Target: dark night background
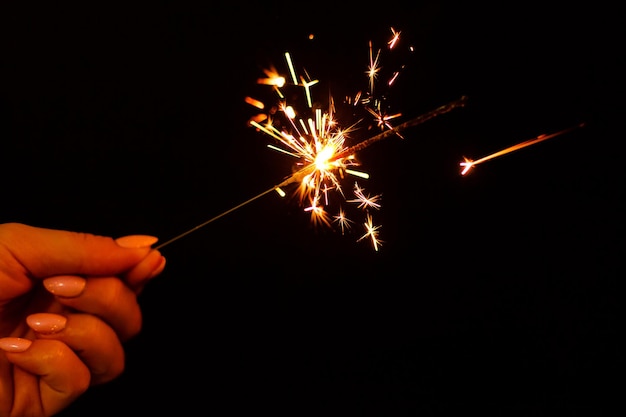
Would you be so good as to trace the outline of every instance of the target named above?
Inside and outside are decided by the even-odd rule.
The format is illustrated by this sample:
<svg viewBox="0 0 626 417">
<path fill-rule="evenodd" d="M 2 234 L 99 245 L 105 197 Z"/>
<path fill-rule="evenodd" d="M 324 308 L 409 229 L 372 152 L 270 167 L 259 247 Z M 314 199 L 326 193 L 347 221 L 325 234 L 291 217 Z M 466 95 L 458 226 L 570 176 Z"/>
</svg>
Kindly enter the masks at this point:
<svg viewBox="0 0 626 417">
<path fill-rule="evenodd" d="M 239 415 L 250 412 L 277 415 L 463 415 L 467 414 L 599 416 L 622 404 L 624 352 L 620 343 L 624 269 L 624 165 L 621 157 L 624 84 L 624 24 L 616 11 L 595 4 L 553 7 L 550 2 L 526 2 L 503 7 L 473 2 L 415 1 L 409 6 L 340 6 L 321 3 L 192 4 L 155 2 L 144 5 L 101 3 L 1 6 L 0 173 L 2 180 L 0 220 L 116 236 L 145 232 L 167 240 L 279 183 L 292 169 L 290 159 L 267 149 L 269 138 L 245 125 L 253 111 L 242 99 L 258 89 L 255 82 L 270 61 L 280 67 L 285 50 L 315 78 L 332 83 L 331 92 L 355 85 L 367 67 L 367 42 L 385 43 L 393 26 L 416 50 L 398 82 L 396 104 L 406 120 L 466 95 L 468 105 L 404 132 L 405 140 L 392 138 L 365 149 L 358 156 L 371 177 L 364 185 L 367 191 L 382 195 L 380 252 L 329 229 L 313 229 L 300 206 L 271 193 L 162 249 L 169 265 L 139 298 L 145 313 L 144 331 L 128 344 L 127 371 L 118 380 L 90 391 L 60 416 L 147 415 L 172 408 L 176 415 Z M 464 156 L 478 158 L 542 134 L 555 132 L 583 122 L 586 127 L 478 165 L 470 176 L 460 177 L 458 164 Z"/>
</svg>

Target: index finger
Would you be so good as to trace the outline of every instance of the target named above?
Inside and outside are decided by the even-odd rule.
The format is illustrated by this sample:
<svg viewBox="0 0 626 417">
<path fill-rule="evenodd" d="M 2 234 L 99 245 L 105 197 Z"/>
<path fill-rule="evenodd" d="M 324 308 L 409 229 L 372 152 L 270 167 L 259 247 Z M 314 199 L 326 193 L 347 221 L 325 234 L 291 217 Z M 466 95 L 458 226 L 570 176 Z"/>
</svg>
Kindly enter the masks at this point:
<svg viewBox="0 0 626 417">
<path fill-rule="evenodd" d="M 29 274 L 35 278 L 43 278 L 54 275 L 70 274 L 103 276 L 108 275 L 115 275 L 128 270 L 141 261 L 151 250 L 150 246 L 138 247 L 123 247 L 117 244 L 113 238 L 86 233 L 42 228 L 16 223 L 1 224 L 0 231 L 0 246 L 5 246 L 20 265 L 28 270 Z M 156 242 L 157 238 L 152 238 L 152 243 Z"/>
</svg>

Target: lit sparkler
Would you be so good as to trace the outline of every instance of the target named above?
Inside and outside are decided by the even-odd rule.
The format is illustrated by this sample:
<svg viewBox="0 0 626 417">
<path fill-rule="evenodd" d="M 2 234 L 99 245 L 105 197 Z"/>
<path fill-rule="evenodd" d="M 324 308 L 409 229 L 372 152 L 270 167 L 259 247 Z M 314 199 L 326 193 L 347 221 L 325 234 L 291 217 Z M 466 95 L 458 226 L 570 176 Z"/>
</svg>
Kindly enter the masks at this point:
<svg viewBox="0 0 626 417">
<path fill-rule="evenodd" d="M 351 146 L 347 144 L 362 119 L 343 129 L 336 118 L 334 101 L 331 96 L 326 111 L 312 106 L 311 89 L 320 81 L 310 78 L 308 73 L 304 71 L 305 76 L 297 74 L 291 55 L 287 52 L 285 58 L 289 71 L 289 77 L 282 76 L 275 68 L 264 70 L 266 78 L 258 78 L 258 84 L 271 87 L 278 97 L 278 106 L 271 106 L 277 110 L 265 112 L 266 107 L 262 101 L 249 97 L 244 98 L 246 102 L 264 112 L 251 118 L 249 124 L 274 139 L 276 143 L 267 146 L 296 159 L 297 170 L 278 184 L 226 211 L 159 245 L 159 249 L 193 232 L 273 191 L 285 196 L 284 188 L 297 184 L 297 194 L 305 212 L 310 213 L 312 222 L 321 225 L 330 226 L 334 223 L 338 224 L 343 235 L 351 228 L 353 220 L 349 219 L 341 206 L 337 215 L 331 216 L 328 212 L 330 189 L 339 194 L 346 203 L 355 203 L 366 213 L 365 233 L 358 241 L 369 239 L 376 251 L 383 243 L 379 238 L 380 225 L 375 225 L 370 209 L 379 210 L 381 195 L 365 195 L 364 189 L 355 182 L 353 191 L 355 199 L 346 199 L 342 186 L 343 179 L 348 175 L 363 179 L 369 178 L 368 174 L 358 169 L 357 153 L 373 144 L 391 137 L 403 137 L 400 132 L 465 105 L 467 100 L 464 96 L 429 112 L 394 126 L 390 120 L 400 117 L 401 113 L 387 114 L 383 98 L 376 97 L 374 90 L 375 79 L 380 75 L 380 49 L 375 54 L 369 42 L 368 91 L 364 94 L 358 92 L 350 102 L 353 106 L 362 105 L 380 129 L 380 133 Z M 304 89 L 307 107 L 301 116 L 286 100 L 282 89 L 293 86 Z M 400 32 L 391 28 L 392 37 L 387 44 L 387 50 L 391 50 L 399 44 Z M 394 71 L 387 81 L 387 86 L 391 86 L 398 77 L 400 71 Z"/>
<path fill-rule="evenodd" d="M 528 140 L 496 152 L 476 160 L 472 160 L 464 157 L 464 161 L 459 164 L 462 168 L 461 175 L 465 175 L 473 168 L 477 165 L 492 159 L 529 146 L 569 132 L 577 128 L 584 126 L 584 122 L 580 124 L 551 134 L 544 134 L 540 135 L 535 138 Z"/>
<path fill-rule="evenodd" d="M 464 107 L 467 102 L 467 96 L 462 97 L 400 124 L 394 127 L 390 130 L 385 131 L 344 150 L 334 155 L 334 159 L 346 158 L 376 143 L 389 138 L 411 127 L 417 126 L 436 117 L 447 113 L 457 108 Z M 277 192 L 283 196 L 286 194 L 281 189 L 295 183 L 301 183 L 303 178 L 315 171 L 316 167 L 315 164 L 309 164 L 289 176 L 281 182 L 245 201 L 200 224 L 162 243 L 154 248 L 159 249 L 194 232 L 252 202 L 272 192 Z M 349 229 L 350 225 L 353 221 L 346 218 L 344 213 L 340 209 L 340 213 L 334 218 L 341 226 L 345 230 Z"/>
<path fill-rule="evenodd" d="M 368 88 L 364 93 L 360 91 L 353 98 L 348 97 L 344 103 L 356 108 L 364 108 L 364 113 L 383 133 L 351 147 L 346 146 L 363 119 L 355 122 L 344 128 L 338 119 L 334 101 L 331 95 L 326 109 L 312 106 L 312 89 L 320 80 L 313 79 L 304 71 L 305 76 L 299 75 L 290 53 L 284 54 L 291 82 L 285 83 L 286 78 L 273 69 L 264 72 L 269 77 L 276 77 L 276 82 L 263 78 L 259 84 L 272 86 L 278 97 L 278 105 L 265 106 L 261 101 L 249 97 L 245 100 L 264 112 L 250 119 L 250 125 L 274 139 L 276 143 L 267 145 L 272 149 L 290 156 L 296 159 L 297 172 L 275 188 L 283 195 L 287 195 L 281 188 L 292 183 L 297 184 L 297 194 L 305 211 L 309 213 L 314 224 L 331 226 L 331 217 L 340 226 L 342 234 L 346 233 L 351 221 L 341 206 L 337 215 L 330 217 L 329 190 L 339 193 L 344 201 L 357 204 L 359 209 L 367 212 L 368 219 L 364 224 L 370 235 L 375 250 L 379 248 L 381 242 L 377 239 L 379 226 L 374 226 L 372 216 L 368 209 L 380 209 L 380 195 L 371 196 L 363 194 L 363 188 L 356 183 L 353 192 L 356 199 L 346 199 L 341 183 L 348 175 L 364 179 L 370 178 L 368 174 L 358 169 L 356 153 L 377 141 L 393 136 L 403 137 L 400 132 L 409 125 L 402 124 L 395 128 L 393 121 L 403 115 L 399 112 L 387 112 L 385 88 L 378 92 L 376 80 L 383 78 L 381 63 L 382 48 L 375 50 L 371 40 L 369 44 L 369 60 L 367 70 Z M 282 90 L 294 86 L 305 90 L 307 108 L 298 111 L 283 98 L 290 96 Z M 410 122 L 417 124 L 464 104 L 465 98 Z M 391 28 L 391 37 L 384 51 L 391 51 L 399 45 L 401 32 Z M 392 87 L 401 72 L 395 69 L 385 81 L 387 87 Z"/>
</svg>

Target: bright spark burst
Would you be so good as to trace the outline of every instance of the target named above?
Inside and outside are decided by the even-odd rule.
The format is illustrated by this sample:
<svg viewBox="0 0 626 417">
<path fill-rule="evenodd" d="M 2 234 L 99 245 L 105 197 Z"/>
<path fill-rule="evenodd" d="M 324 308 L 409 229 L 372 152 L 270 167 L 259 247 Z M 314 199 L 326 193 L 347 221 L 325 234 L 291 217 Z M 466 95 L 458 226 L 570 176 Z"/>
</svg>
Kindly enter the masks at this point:
<svg viewBox="0 0 626 417">
<path fill-rule="evenodd" d="M 323 206 L 319 204 L 319 196 L 315 196 L 311 201 L 311 205 L 304 208 L 304 210 L 311 213 L 311 218 L 313 223 L 319 225 L 324 224 L 322 225 L 330 226 L 330 222 L 328 213 L 325 210 Z"/>
<path fill-rule="evenodd" d="M 368 69 L 366 73 L 369 80 L 370 94 L 373 94 L 374 92 L 375 81 L 381 69 L 379 65 L 380 50 L 377 51 L 375 59 L 373 56 L 372 43 L 370 40 L 369 45 L 369 65 Z M 358 98 L 356 101 L 358 102 Z"/>
<path fill-rule="evenodd" d="M 370 196 L 370 195 L 365 196 L 363 187 L 362 189 L 355 181 L 354 189 L 354 193 L 357 198 L 356 199 L 348 200 L 348 202 L 352 202 L 359 203 L 359 208 L 363 209 L 370 208 L 378 209 L 382 206 L 378 202 L 380 199 L 381 195 Z"/>
<path fill-rule="evenodd" d="M 345 200 L 342 182 L 347 175 L 365 179 L 370 178 L 367 173 L 356 168 L 360 165 L 353 150 L 347 144 L 363 119 L 352 123 L 346 128 L 342 128 L 336 119 L 335 104 L 331 95 L 328 101 L 328 107 L 324 109 L 313 106 L 313 91 L 320 82 L 303 70 L 303 75 L 298 74 L 291 55 L 288 51 L 284 55 L 290 77 L 283 76 L 274 67 L 264 71 L 266 77 L 257 79 L 259 84 L 271 86 L 278 96 L 279 106 L 265 106 L 261 100 L 247 97 L 246 102 L 261 110 L 268 108 L 279 108 L 275 114 L 263 113 L 250 118 L 250 124 L 276 141 L 268 147 L 296 159 L 297 172 L 288 178 L 287 183 L 297 183 L 297 195 L 306 212 L 310 213 L 312 223 L 319 225 L 331 225 L 330 219 L 340 227 L 342 235 L 349 232 L 351 221 L 341 207 L 338 214 L 331 216 L 328 212 L 332 200 L 328 191 L 333 190 Z M 403 137 L 390 121 L 400 117 L 401 113 L 388 114 L 383 99 L 375 96 L 375 84 L 381 70 L 380 63 L 382 48 L 374 51 L 373 42 L 369 41 L 369 64 L 366 72 L 369 89 L 365 94 L 358 92 L 350 102 L 356 106 L 362 106 L 381 131 L 393 131 L 396 136 Z M 365 195 L 362 188 L 355 182 L 354 192 L 356 199 L 347 202 L 357 202 L 360 209 L 380 209 L 380 195 Z M 306 98 L 307 108 L 298 110 L 283 98 L 289 96 L 284 90 L 291 87 L 301 88 Z M 378 250 L 378 227 L 374 226 L 371 214 L 367 212 L 367 221 L 363 224 L 370 226 L 369 232 L 374 248 Z M 387 43 L 389 51 L 399 46 L 401 32 L 391 28 L 391 38 Z M 400 73 L 395 70 L 387 84 L 391 85 Z M 277 124 L 277 117 L 281 117 L 281 122 Z"/>
<path fill-rule="evenodd" d="M 344 208 L 339 207 L 339 212 L 338 214 L 334 216 L 334 221 L 339 225 L 342 235 L 347 231 L 351 229 L 353 221 L 347 218 L 343 209 Z"/>
<path fill-rule="evenodd" d="M 402 32 L 396 32 L 394 28 L 392 26 L 390 29 L 393 35 L 392 37 L 388 42 L 389 49 L 393 49 L 400 37 L 400 33 Z"/>
<path fill-rule="evenodd" d="M 367 232 L 356 241 L 360 241 L 369 237 L 375 251 L 378 251 L 379 246 L 382 246 L 382 242 L 379 238 L 379 230 L 381 227 L 380 225 L 374 226 L 371 215 L 367 212 L 366 220 L 364 224 L 366 231 Z"/>
<path fill-rule="evenodd" d="M 386 127 L 389 129 L 393 129 L 393 127 L 390 123 L 391 119 L 398 117 L 402 115 L 401 113 L 397 113 L 393 115 L 386 115 L 379 109 L 374 110 L 370 108 L 366 108 L 373 116 L 381 130 Z"/>
</svg>

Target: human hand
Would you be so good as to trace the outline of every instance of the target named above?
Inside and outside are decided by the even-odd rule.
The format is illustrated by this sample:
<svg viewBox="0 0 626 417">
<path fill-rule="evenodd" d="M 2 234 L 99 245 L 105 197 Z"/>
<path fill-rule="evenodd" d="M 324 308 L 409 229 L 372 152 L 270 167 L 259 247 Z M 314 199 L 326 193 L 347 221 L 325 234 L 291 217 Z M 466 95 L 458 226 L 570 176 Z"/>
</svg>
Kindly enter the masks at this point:
<svg viewBox="0 0 626 417">
<path fill-rule="evenodd" d="M 125 368 L 123 342 L 137 335 L 142 325 L 142 316 L 136 297 L 148 281 L 161 273 L 165 265 L 165 259 L 158 251 L 149 247 L 158 240 L 152 236 L 136 235 L 117 239 L 89 234 L 41 228 L 15 223 L 0 224 L 0 417 L 52 416 L 68 406 L 92 385 L 108 382 L 120 375 Z"/>
</svg>

